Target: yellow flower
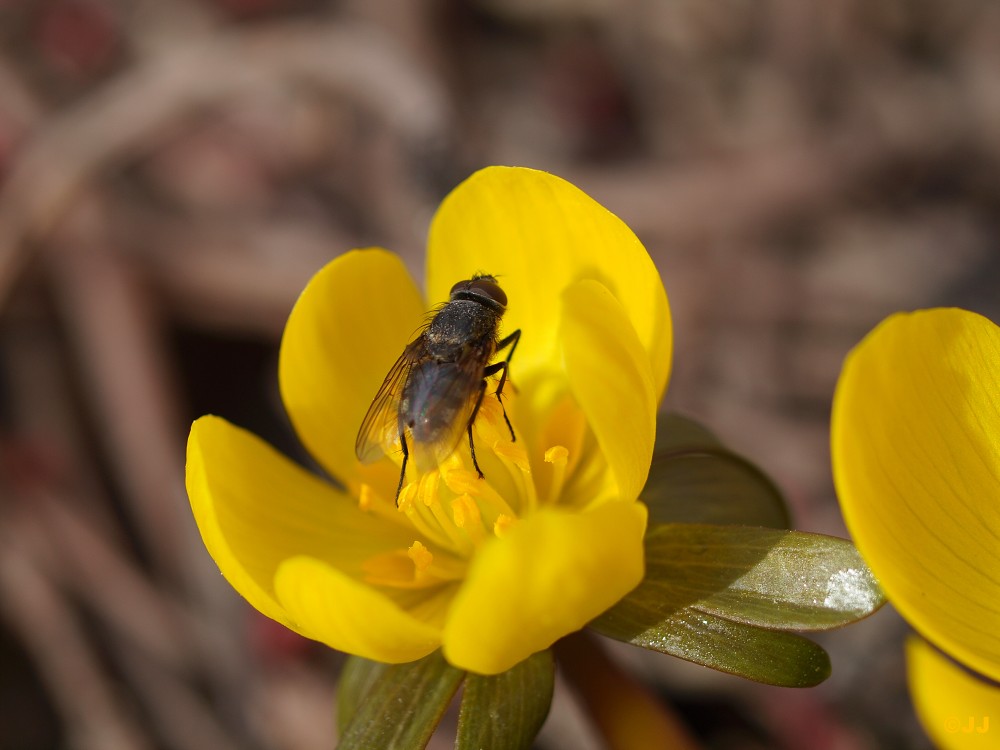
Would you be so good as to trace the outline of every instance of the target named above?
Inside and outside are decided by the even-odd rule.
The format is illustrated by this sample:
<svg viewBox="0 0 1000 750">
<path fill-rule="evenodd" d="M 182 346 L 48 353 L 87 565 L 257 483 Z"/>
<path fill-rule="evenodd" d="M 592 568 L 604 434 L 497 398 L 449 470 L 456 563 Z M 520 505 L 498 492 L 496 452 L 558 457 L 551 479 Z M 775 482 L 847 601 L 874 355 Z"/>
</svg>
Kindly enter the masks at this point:
<svg viewBox="0 0 1000 750">
<path fill-rule="evenodd" d="M 215 416 L 196 420 L 188 442 L 187 488 L 206 547 L 227 579 L 259 611 L 303 635 L 356 655 L 394 664 L 417 659 L 441 647 L 452 665 L 483 674 L 499 673 L 582 626 L 617 602 L 642 580 L 646 508 L 636 500 L 650 468 L 656 408 L 670 373 L 671 329 L 666 295 L 653 264 L 636 237 L 621 221 L 573 186 L 551 175 L 526 169 L 495 167 L 476 173 L 446 198 L 432 222 L 428 245 L 426 298 L 420 294 L 397 257 L 378 249 L 352 251 L 332 261 L 312 279 L 293 308 L 282 339 L 279 368 L 281 394 L 292 423 L 308 451 L 341 487 L 306 472 L 251 434 Z M 401 456 L 394 452 L 374 465 L 361 465 L 353 447 L 361 421 L 385 374 L 433 307 L 447 300 L 451 285 L 480 271 L 496 275 L 510 300 L 500 333 L 523 330 L 504 399 L 518 439 L 512 443 L 496 399 L 486 398 L 475 424 L 476 452 L 486 480 L 473 473 L 467 444 L 436 468 L 421 474 L 408 468 L 398 510 L 394 498 Z"/>
<path fill-rule="evenodd" d="M 995 747 L 1000 729 L 1000 689 L 977 679 L 940 653 L 993 680 L 1000 680 L 1000 329 L 984 317 L 959 309 L 937 309 L 891 316 L 867 336 L 847 358 L 835 395 L 832 428 L 832 450 L 835 481 L 845 519 L 857 546 L 898 610 L 922 636 L 908 647 L 911 692 L 926 730 L 942 747 Z M 985 720 L 996 722 L 991 734 L 975 731 Z"/>
</svg>

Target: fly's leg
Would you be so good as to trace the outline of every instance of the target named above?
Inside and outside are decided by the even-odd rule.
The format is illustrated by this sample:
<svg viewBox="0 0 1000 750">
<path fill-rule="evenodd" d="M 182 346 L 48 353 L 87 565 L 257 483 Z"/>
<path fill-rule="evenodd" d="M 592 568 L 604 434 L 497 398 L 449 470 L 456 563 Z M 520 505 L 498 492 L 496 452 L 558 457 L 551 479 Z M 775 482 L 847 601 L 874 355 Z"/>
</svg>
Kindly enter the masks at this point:
<svg viewBox="0 0 1000 750">
<path fill-rule="evenodd" d="M 502 370 L 501 377 L 495 394 L 501 406 L 504 419 L 511 435 L 512 442 L 516 442 L 516 436 L 510 421 L 506 413 L 505 407 L 501 398 L 504 386 L 507 380 L 509 364 L 521 337 L 521 331 L 519 328 L 497 343 L 496 351 L 500 351 L 510 345 L 510 350 L 503 361 L 485 368 L 484 376 L 488 376 Z"/>
<path fill-rule="evenodd" d="M 483 400 L 486 388 L 486 379 L 481 381 L 475 406 L 470 417 L 467 428 L 471 455 L 473 464 L 477 472 L 480 479 L 484 479 L 484 475 L 479 466 L 476 457 L 473 436 L 473 424 Z"/>
<path fill-rule="evenodd" d="M 510 421 L 506 413 L 505 407 L 501 398 L 503 388 L 507 378 L 508 370 L 508 361 L 505 360 L 491 365 L 484 369 L 484 376 L 488 377 L 498 372 L 501 372 L 500 380 L 497 388 L 495 392 L 497 399 L 501 406 L 504 419 L 511 435 L 512 442 L 516 442 L 516 437 Z"/>
<path fill-rule="evenodd" d="M 395 502 L 397 509 L 399 506 L 399 497 L 404 483 L 406 467 L 408 459 L 408 448 L 404 431 L 400 428 L 399 433 L 403 457 L 402 462 L 400 476 L 395 497 Z"/>
<path fill-rule="evenodd" d="M 521 331 L 519 328 L 497 343 L 496 351 L 500 351 L 508 346 L 512 346 L 505 360 L 509 364 L 521 336 Z"/>
<path fill-rule="evenodd" d="M 501 371 L 501 376 L 495 394 L 500 404 L 505 422 L 510 432 L 512 441 L 516 442 L 516 436 L 501 397 L 507 378 L 509 362 L 515 351 L 521 335 L 522 330 L 518 329 L 497 343 L 496 350 L 500 351 L 510 345 L 510 350 L 504 360 L 484 368 L 483 376 L 476 402 L 467 427 L 469 438 L 470 450 L 474 466 L 480 478 L 485 478 L 476 459 L 474 445 L 472 427 L 483 400 L 487 383 L 486 378 Z"/>
</svg>

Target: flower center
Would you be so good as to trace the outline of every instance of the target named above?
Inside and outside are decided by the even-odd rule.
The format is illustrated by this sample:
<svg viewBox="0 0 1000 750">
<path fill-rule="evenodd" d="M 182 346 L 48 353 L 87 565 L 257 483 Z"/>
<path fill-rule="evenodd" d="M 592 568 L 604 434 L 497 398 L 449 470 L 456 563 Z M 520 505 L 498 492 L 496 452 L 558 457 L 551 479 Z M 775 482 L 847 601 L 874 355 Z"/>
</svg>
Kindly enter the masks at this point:
<svg viewBox="0 0 1000 750">
<path fill-rule="evenodd" d="M 399 509 L 427 540 L 462 557 L 469 557 L 477 546 L 501 529 L 507 528 L 519 517 L 538 505 L 527 454 L 522 444 L 511 441 L 499 402 L 492 398 L 485 398 L 480 408 L 473 429 L 478 462 L 484 473 L 481 479 L 473 466 L 467 444 L 462 445 L 437 467 L 404 484 L 399 499 Z"/>
<path fill-rule="evenodd" d="M 404 516 L 416 533 L 411 547 L 373 557 L 365 566 L 365 577 L 370 583 L 403 588 L 422 588 L 461 579 L 468 561 L 477 548 L 494 536 L 501 536 L 542 502 L 557 503 L 565 483 L 569 453 L 564 446 L 552 446 L 544 453 L 544 459 L 551 472 L 545 498 L 539 498 L 525 447 L 521 442 L 512 441 L 499 402 L 488 394 L 481 405 L 473 429 L 477 460 L 485 476 L 481 479 L 475 470 L 467 442 L 463 442 L 450 456 L 433 469 L 419 473 L 411 461 L 395 508 L 368 485 L 360 486 L 359 507 L 367 512 L 376 512 L 399 524 Z"/>
</svg>

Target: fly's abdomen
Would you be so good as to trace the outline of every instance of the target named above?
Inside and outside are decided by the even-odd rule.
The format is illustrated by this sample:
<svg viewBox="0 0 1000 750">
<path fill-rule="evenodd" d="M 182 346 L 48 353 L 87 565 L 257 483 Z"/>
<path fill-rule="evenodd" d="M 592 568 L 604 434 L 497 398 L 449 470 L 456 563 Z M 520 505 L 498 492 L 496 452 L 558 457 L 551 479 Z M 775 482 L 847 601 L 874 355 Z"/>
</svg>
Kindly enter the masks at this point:
<svg viewBox="0 0 1000 750">
<path fill-rule="evenodd" d="M 445 452 L 449 452 L 466 427 L 473 406 L 472 397 L 477 392 L 479 381 L 464 375 L 454 363 L 430 361 L 417 365 L 411 370 L 400 404 L 400 416 L 405 426 L 409 428 L 416 443 L 433 444 Z"/>
</svg>

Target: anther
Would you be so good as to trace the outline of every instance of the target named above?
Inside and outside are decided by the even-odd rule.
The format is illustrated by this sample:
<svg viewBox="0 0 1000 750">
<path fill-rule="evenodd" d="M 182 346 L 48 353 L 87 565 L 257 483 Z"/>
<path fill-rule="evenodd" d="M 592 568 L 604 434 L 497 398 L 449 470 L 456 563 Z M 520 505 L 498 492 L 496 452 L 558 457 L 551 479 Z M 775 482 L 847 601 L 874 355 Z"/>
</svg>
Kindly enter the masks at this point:
<svg viewBox="0 0 1000 750">
<path fill-rule="evenodd" d="M 433 555 L 418 539 L 408 548 L 407 555 L 413 562 L 417 572 L 423 572 L 430 566 L 433 561 Z"/>
</svg>

